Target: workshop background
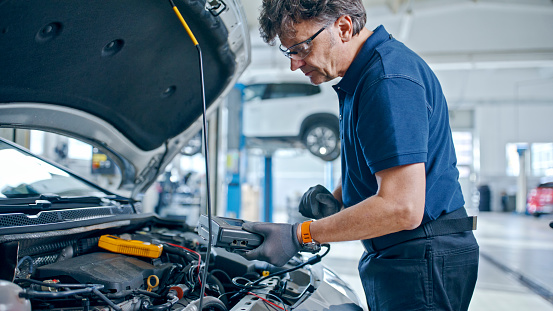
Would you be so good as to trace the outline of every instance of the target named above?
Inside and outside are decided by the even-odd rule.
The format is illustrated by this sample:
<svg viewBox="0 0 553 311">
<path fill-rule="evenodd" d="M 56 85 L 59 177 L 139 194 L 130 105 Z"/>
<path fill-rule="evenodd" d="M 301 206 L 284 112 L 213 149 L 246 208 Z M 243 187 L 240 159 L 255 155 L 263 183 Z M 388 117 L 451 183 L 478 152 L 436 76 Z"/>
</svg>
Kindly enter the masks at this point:
<svg viewBox="0 0 553 311">
<path fill-rule="evenodd" d="M 553 152 L 553 0 L 364 0 L 368 15 L 367 27 L 372 30 L 382 23 L 392 35 L 424 58 L 431 66 L 440 80 L 448 102 L 462 188 L 469 213 L 479 217 L 478 229 L 475 233 L 481 247 L 481 263 L 478 282 L 470 310 L 553 310 L 553 230 L 549 226 L 553 204 Z M 302 194 L 311 186 L 321 184 L 331 189 L 340 182 L 340 156 L 331 152 L 338 105 L 336 95 L 324 85 L 317 88 L 309 85 L 307 79 L 289 72 L 289 60 L 282 55 L 276 46 L 269 46 L 260 40 L 257 21 L 260 0 L 242 0 L 251 31 L 252 61 L 245 74 L 217 111 L 208 117 L 208 142 L 212 172 L 212 202 L 216 214 L 252 220 L 283 222 L 302 221 L 296 207 Z M 145 211 L 154 211 L 163 216 L 179 218 L 195 226 L 199 213 L 205 210 L 205 168 L 200 135 L 192 139 L 143 198 Z M 115 189 L 120 179 L 115 163 L 93 147 L 72 139 L 37 131 L 1 129 L 0 134 L 30 148 L 33 152 L 54 160 L 113 191 L 124 194 L 125 190 Z M 364 297 L 357 273 L 357 261 L 363 250 L 359 242 L 336 243 L 325 262 L 355 287 L 362 301 Z M 550 200 L 537 209 L 526 203 L 542 190 Z M 310 136 L 306 134 L 307 127 L 301 114 L 318 116 L 308 120 L 308 125 L 325 125 Z"/>
</svg>

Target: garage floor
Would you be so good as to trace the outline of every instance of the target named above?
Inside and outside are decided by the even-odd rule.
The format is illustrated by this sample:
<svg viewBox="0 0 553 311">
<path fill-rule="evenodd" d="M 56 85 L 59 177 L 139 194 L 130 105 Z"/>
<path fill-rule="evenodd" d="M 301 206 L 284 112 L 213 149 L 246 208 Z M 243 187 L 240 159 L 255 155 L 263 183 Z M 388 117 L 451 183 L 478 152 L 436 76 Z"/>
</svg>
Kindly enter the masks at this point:
<svg viewBox="0 0 553 311">
<path fill-rule="evenodd" d="M 470 307 L 469 311 L 513 311 L 530 310 L 553 311 L 553 230 L 548 225 L 553 220 L 553 216 L 547 215 L 537 218 L 530 216 L 508 213 L 480 212 L 468 212 L 478 215 L 478 229 L 475 233 L 480 246 L 480 257 L 479 276 L 473 298 Z M 363 290 L 357 272 L 357 261 L 363 251 L 359 242 L 333 243 L 331 253 L 322 261 L 351 284 L 366 307 Z"/>
</svg>

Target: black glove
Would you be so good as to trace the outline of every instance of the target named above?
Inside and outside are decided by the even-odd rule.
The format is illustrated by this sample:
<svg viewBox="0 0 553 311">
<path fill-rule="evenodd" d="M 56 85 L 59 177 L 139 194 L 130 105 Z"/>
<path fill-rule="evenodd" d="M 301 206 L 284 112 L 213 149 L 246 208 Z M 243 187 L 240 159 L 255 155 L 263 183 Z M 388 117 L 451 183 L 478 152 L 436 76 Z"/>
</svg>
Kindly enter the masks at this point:
<svg viewBox="0 0 553 311">
<path fill-rule="evenodd" d="M 305 217 L 309 218 L 320 219 L 332 215 L 336 213 L 341 210 L 341 205 L 327 189 L 321 185 L 317 185 L 312 187 L 302 196 L 299 207 L 299 212 Z"/>
<path fill-rule="evenodd" d="M 298 224 L 290 225 L 292 224 L 255 222 L 246 222 L 241 226 L 244 230 L 262 235 L 264 239 L 262 244 L 256 248 L 250 251 L 244 253 L 240 253 L 240 255 L 249 260 L 260 260 L 268 262 L 276 266 L 282 266 L 288 262 L 292 257 L 298 253 L 301 247 L 296 234 Z"/>
</svg>

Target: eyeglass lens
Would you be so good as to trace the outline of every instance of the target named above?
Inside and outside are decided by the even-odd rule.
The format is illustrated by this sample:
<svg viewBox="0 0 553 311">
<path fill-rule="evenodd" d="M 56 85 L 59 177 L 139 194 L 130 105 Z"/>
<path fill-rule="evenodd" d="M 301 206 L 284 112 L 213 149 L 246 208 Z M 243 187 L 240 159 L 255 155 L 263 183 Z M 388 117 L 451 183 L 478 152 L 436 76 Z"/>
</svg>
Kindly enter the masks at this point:
<svg viewBox="0 0 553 311">
<path fill-rule="evenodd" d="M 302 43 L 300 44 L 295 46 L 290 50 L 287 51 L 286 55 L 290 58 L 297 60 L 299 60 L 303 59 L 308 55 L 311 50 L 311 45 L 306 43 Z"/>
</svg>

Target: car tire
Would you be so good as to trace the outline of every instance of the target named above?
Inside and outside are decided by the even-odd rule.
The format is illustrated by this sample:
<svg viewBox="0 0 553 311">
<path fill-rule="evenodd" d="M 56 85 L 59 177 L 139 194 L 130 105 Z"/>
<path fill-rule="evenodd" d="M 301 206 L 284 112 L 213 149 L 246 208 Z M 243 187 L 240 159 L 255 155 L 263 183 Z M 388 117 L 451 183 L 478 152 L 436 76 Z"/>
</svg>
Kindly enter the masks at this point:
<svg viewBox="0 0 553 311">
<path fill-rule="evenodd" d="M 307 127 L 302 136 L 302 142 L 309 152 L 325 161 L 334 161 L 340 154 L 340 144 L 339 131 L 337 127 L 332 125 L 328 122 L 318 122 Z"/>
</svg>

